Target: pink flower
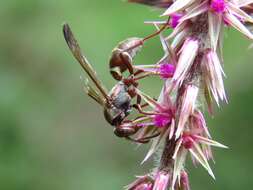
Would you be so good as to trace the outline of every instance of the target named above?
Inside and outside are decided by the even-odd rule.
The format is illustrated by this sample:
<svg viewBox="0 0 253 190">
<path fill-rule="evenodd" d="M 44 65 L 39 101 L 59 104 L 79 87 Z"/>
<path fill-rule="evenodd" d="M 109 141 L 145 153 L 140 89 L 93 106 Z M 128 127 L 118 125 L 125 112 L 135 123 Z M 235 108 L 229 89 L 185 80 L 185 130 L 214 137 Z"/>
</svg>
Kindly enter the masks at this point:
<svg viewBox="0 0 253 190">
<path fill-rule="evenodd" d="M 182 171 L 181 173 L 180 182 L 180 186 L 182 190 L 190 190 L 190 187 L 188 175 L 186 171 Z"/>
<path fill-rule="evenodd" d="M 143 176 L 138 177 L 138 179 L 131 184 L 126 187 L 127 190 L 152 190 L 153 186 L 153 178 L 148 175 Z"/>
<path fill-rule="evenodd" d="M 171 124 L 172 119 L 172 115 L 168 113 L 169 114 L 158 114 L 154 116 L 153 121 L 156 127 L 162 128 L 167 126 Z"/>
<path fill-rule="evenodd" d="M 139 90 L 137 90 L 137 92 L 142 98 L 144 100 L 153 108 L 153 111 L 151 112 L 141 112 L 145 115 L 152 120 L 153 125 L 159 128 L 169 127 L 170 123 L 171 124 L 174 117 L 175 111 L 174 107 L 169 96 L 166 95 L 166 91 L 165 88 L 164 88 L 161 93 L 157 101 L 156 101 L 150 97 Z"/>
<path fill-rule="evenodd" d="M 159 73 L 161 78 L 164 79 L 170 78 L 174 76 L 173 75 L 175 71 L 175 66 L 172 64 L 164 63 L 166 64 L 161 64 L 158 70 L 160 71 L 158 71 Z"/>
<path fill-rule="evenodd" d="M 195 140 L 194 136 L 193 136 L 189 134 L 184 133 L 182 136 L 182 145 L 185 147 L 183 148 L 190 149 L 193 147 L 193 144 Z"/>
<path fill-rule="evenodd" d="M 168 61 L 162 61 L 162 62 L 158 64 L 148 65 L 138 65 L 134 66 L 134 68 L 143 72 L 146 72 L 147 74 L 160 75 L 161 78 L 164 79 L 172 78 L 175 71 L 175 66 L 172 64 L 166 62 Z"/>
<path fill-rule="evenodd" d="M 226 4 L 224 0 L 211 0 L 210 7 L 211 9 L 217 13 L 222 13 L 224 12 L 226 8 Z"/>
<path fill-rule="evenodd" d="M 170 22 L 169 21 L 170 27 L 175 28 L 176 28 L 176 27 L 179 23 L 180 18 L 182 18 L 182 14 L 175 13 L 171 15 Z"/>
</svg>

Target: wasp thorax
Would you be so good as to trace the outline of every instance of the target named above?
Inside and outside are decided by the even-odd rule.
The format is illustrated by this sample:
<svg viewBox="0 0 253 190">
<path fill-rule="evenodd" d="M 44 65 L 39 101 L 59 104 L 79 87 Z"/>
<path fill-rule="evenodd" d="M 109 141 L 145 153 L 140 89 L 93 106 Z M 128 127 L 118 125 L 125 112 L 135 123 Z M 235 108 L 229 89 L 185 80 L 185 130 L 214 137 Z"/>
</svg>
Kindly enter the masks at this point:
<svg viewBox="0 0 253 190">
<path fill-rule="evenodd" d="M 128 114 L 130 113 L 131 109 L 131 98 L 129 94 L 128 93 L 128 88 L 124 83 L 120 81 L 113 87 L 109 94 L 110 99 L 111 97 L 111 102 L 108 102 L 105 106 L 104 110 L 104 114 L 105 118 L 110 124 L 115 126 L 121 123 Z"/>
<path fill-rule="evenodd" d="M 117 80 L 121 80 L 122 78 L 122 73 L 126 70 L 128 69 L 132 74 L 133 70 L 132 65 L 132 60 L 136 54 L 141 48 L 142 43 L 142 39 L 140 38 L 129 38 L 119 43 L 117 47 L 113 49 L 111 58 L 110 59 L 109 68 L 110 66 L 110 71 L 113 77 Z"/>
</svg>

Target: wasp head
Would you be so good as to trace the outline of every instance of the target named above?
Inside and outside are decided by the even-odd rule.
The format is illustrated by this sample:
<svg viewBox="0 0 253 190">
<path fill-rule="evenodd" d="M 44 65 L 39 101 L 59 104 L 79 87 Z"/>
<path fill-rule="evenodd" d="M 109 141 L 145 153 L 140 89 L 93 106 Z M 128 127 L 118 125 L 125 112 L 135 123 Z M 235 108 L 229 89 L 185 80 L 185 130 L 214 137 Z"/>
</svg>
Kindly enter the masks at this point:
<svg viewBox="0 0 253 190">
<path fill-rule="evenodd" d="M 137 53 L 141 49 L 142 45 L 142 39 L 140 38 L 132 37 L 134 38 L 129 38 L 121 42 L 113 49 L 112 54 L 110 58 L 109 64 L 111 75 L 117 80 L 121 80 L 122 78 L 122 73 L 127 70 L 132 74 L 133 72 L 132 63 L 133 59 Z"/>
</svg>

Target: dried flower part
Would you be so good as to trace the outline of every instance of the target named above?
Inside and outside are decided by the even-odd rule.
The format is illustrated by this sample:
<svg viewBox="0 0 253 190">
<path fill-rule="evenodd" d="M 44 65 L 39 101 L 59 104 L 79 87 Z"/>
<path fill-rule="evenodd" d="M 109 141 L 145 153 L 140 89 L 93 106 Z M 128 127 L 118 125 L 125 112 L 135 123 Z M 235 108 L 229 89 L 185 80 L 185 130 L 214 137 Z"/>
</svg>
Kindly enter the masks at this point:
<svg viewBox="0 0 253 190">
<path fill-rule="evenodd" d="M 160 166 L 156 175 L 153 189 L 158 190 L 164 190 L 169 188 L 179 190 L 190 190 L 189 179 L 184 166 L 187 155 L 190 154 L 194 164 L 201 164 L 213 178 L 215 178 L 211 168 L 208 162 L 213 156 L 211 147 L 227 148 L 226 146 L 212 139 L 203 114 L 198 108 L 202 103 L 200 98 L 203 94 L 206 99 L 210 113 L 212 113 L 212 101 L 215 100 L 218 105 L 223 101 L 227 102 L 227 99 L 223 82 L 225 75 L 223 68 L 222 50 L 223 38 L 223 30 L 225 26 L 233 27 L 251 39 L 253 39 L 253 34 L 245 24 L 253 23 L 253 19 L 250 15 L 253 11 L 252 4 L 253 0 L 239 0 L 235 1 L 219 0 L 180 0 L 172 1 L 166 6 L 161 6 L 161 1 L 137 1 L 130 1 L 158 7 L 165 7 L 166 9 L 162 15 L 170 18 L 169 25 L 173 29 L 172 33 L 167 36 L 159 29 L 168 24 L 168 20 L 160 21 L 152 21 L 146 22 L 154 25 L 157 29 L 164 52 L 164 56 L 154 65 L 136 66 L 136 68 L 153 75 L 159 75 L 163 79 L 165 83 L 157 102 L 141 92 L 140 95 L 153 111 L 153 115 L 147 117 L 151 118 L 151 123 L 160 131 L 160 135 L 153 139 L 151 147 L 147 155 L 144 160 L 145 161 L 164 143 L 162 157 L 160 161 Z M 171 98 L 174 93 L 176 98 Z M 202 95 L 202 88 L 205 90 Z M 166 167 L 166 171 L 162 169 Z"/>
<path fill-rule="evenodd" d="M 153 189 L 153 185 L 151 184 L 142 184 L 138 186 L 134 189 L 132 190 L 152 190 Z"/>
<path fill-rule="evenodd" d="M 152 190 L 153 186 L 153 182 L 154 182 L 152 177 L 148 175 L 144 176 L 142 176 L 138 177 L 136 181 L 135 181 L 131 184 L 126 187 L 127 190 Z"/>
<path fill-rule="evenodd" d="M 209 130 L 206 124 L 205 119 L 203 113 L 202 113 L 198 110 L 195 109 L 194 113 L 189 119 L 189 129 L 193 132 L 197 134 L 203 135 L 204 136 L 210 138 L 211 136 L 209 132 Z"/>
<path fill-rule="evenodd" d="M 190 185 L 188 175 L 186 171 L 182 171 L 181 173 L 180 182 L 179 189 L 182 190 L 190 190 Z"/>
<path fill-rule="evenodd" d="M 183 97 L 182 103 L 182 107 L 179 118 L 178 127 L 176 133 L 175 132 L 176 140 L 181 135 L 186 125 L 186 123 L 191 115 L 194 113 L 194 109 L 195 109 L 198 92 L 199 89 L 196 86 L 192 85 L 188 85 L 185 90 Z"/>
<path fill-rule="evenodd" d="M 189 39 L 186 39 L 181 50 L 179 51 L 181 52 L 179 58 L 175 72 L 173 76 L 173 79 L 175 88 L 182 85 L 182 81 L 183 82 L 191 67 L 197 55 L 199 44 L 198 40 L 191 38 L 187 38 Z"/>
<path fill-rule="evenodd" d="M 175 13 L 183 11 L 191 5 L 194 1 L 195 0 L 176 0 L 178 1 L 174 1 L 172 5 L 170 6 L 169 7 L 163 14 L 162 16 L 169 16 Z"/>
<path fill-rule="evenodd" d="M 170 183 L 171 177 L 170 173 L 165 171 L 158 171 L 156 176 L 155 179 L 153 190 L 165 190 L 169 187 Z"/>
<path fill-rule="evenodd" d="M 219 99 L 227 101 L 225 90 L 223 82 L 223 76 L 225 76 L 218 57 L 216 53 L 212 51 L 208 51 L 204 57 L 203 62 L 205 69 L 205 76 L 204 76 L 206 83 L 207 87 L 212 93 L 213 97 L 218 105 L 219 105 Z"/>
</svg>

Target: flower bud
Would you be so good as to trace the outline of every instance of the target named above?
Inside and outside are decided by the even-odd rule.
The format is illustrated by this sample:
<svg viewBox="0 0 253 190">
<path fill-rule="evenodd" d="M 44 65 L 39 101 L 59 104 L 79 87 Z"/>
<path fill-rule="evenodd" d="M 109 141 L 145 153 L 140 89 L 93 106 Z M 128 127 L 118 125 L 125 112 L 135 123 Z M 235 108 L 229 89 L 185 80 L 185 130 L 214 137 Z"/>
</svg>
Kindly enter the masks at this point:
<svg viewBox="0 0 253 190">
<path fill-rule="evenodd" d="M 194 136 L 187 134 L 183 134 L 182 137 L 182 145 L 185 147 L 183 148 L 190 149 L 193 147 L 194 139 L 195 141 Z"/>
<path fill-rule="evenodd" d="M 127 187 L 127 190 L 152 190 L 153 186 L 153 179 L 149 176 L 146 175 L 146 176 L 137 177 L 139 178 Z"/>
<path fill-rule="evenodd" d="M 181 14 L 176 13 L 172 14 L 170 18 L 170 22 L 169 23 L 171 28 L 176 28 L 176 27 L 179 23 L 179 21 L 182 16 L 182 14 Z"/>
<path fill-rule="evenodd" d="M 171 180 L 170 181 L 171 176 L 168 172 L 164 171 L 159 171 L 156 176 L 154 185 L 153 190 L 167 190 Z"/>
<path fill-rule="evenodd" d="M 161 78 L 164 79 L 165 79 L 173 77 L 173 75 L 175 71 L 175 66 L 173 64 L 163 63 L 165 64 L 161 64 L 159 68 L 159 73 Z"/>
<path fill-rule="evenodd" d="M 225 1 L 223 0 L 211 0 L 210 8 L 217 13 L 223 13 L 225 11 L 226 7 Z"/>
<path fill-rule="evenodd" d="M 190 190 L 189 180 L 188 175 L 186 171 L 182 171 L 181 173 L 180 182 L 180 190 Z"/>
</svg>

